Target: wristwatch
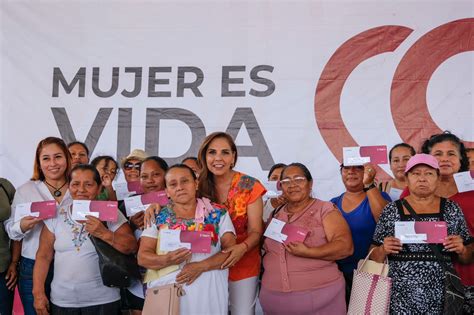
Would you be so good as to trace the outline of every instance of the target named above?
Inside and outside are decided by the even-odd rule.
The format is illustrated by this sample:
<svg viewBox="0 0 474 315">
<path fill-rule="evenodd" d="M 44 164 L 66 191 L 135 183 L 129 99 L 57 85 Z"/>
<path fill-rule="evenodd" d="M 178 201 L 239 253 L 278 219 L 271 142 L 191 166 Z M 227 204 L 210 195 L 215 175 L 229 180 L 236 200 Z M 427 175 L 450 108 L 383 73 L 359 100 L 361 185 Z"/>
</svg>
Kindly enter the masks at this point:
<svg viewBox="0 0 474 315">
<path fill-rule="evenodd" d="M 377 188 L 376 187 L 375 183 L 371 183 L 370 185 L 363 188 L 363 191 L 366 192 L 371 189 L 373 188 Z"/>
</svg>

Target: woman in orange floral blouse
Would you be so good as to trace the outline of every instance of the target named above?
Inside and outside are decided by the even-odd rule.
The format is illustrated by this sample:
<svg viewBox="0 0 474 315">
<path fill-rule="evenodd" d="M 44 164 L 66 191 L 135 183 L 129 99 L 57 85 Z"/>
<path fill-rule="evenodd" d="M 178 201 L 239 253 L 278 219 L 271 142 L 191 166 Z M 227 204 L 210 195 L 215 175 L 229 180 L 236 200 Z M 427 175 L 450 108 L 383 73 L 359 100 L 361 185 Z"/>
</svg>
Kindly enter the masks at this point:
<svg viewBox="0 0 474 315">
<path fill-rule="evenodd" d="M 201 197 L 206 197 L 225 206 L 230 214 L 237 236 L 237 244 L 224 251 L 230 254 L 221 268 L 230 268 L 229 276 L 230 308 L 232 314 L 254 314 L 257 297 L 257 285 L 260 268 L 260 252 L 259 243 L 263 232 L 262 219 L 263 205 L 262 196 L 266 191 L 262 184 L 254 178 L 233 170 L 237 160 L 237 151 L 236 146 L 231 136 L 223 132 L 216 132 L 207 136 L 200 148 L 198 155 L 199 163 L 202 170 L 200 174 L 198 190 Z"/>
</svg>

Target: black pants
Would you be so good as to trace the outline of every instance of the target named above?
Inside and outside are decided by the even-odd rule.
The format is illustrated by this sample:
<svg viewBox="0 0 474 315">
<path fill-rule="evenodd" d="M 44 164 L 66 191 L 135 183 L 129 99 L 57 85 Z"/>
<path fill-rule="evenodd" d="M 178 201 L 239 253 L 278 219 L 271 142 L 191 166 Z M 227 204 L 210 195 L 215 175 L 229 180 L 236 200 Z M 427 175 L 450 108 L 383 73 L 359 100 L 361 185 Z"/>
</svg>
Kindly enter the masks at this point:
<svg viewBox="0 0 474 315">
<path fill-rule="evenodd" d="M 51 313 L 54 315 L 120 315 L 120 300 L 114 302 L 105 304 L 85 307 L 74 308 L 64 307 L 60 307 L 53 304 L 51 306 Z"/>
<path fill-rule="evenodd" d="M 346 302 L 347 307 L 349 305 L 351 293 L 353 280 L 353 272 L 351 273 L 343 273 L 343 274 L 345 281 Z"/>
</svg>

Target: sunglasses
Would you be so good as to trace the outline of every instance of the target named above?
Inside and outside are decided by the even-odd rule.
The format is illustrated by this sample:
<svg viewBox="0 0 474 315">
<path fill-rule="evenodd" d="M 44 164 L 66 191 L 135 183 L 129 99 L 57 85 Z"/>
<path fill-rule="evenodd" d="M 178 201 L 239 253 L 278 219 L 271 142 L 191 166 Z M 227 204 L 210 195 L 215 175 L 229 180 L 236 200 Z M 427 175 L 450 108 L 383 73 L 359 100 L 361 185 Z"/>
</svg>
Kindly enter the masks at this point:
<svg viewBox="0 0 474 315">
<path fill-rule="evenodd" d="M 141 163 L 136 163 L 126 162 L 124 165 L 124 169 L 126 170 L 130 170 L 135 169 L 139 171 L 141 166 Z"/>
</svg>

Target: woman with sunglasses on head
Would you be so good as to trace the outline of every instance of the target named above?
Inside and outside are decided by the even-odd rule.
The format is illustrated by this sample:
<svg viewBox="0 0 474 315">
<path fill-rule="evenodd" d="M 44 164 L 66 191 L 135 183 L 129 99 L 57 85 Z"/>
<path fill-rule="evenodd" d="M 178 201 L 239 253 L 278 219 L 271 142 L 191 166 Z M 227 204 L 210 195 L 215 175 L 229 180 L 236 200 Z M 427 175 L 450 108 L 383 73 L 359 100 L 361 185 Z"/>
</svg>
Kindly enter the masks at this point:
<svg viewBox="0 0 474 315">
<path fill-rule="evenodd" d="M 263 204 L 262 197 L 266 191 L 263 185 L 256 179 L 233 169 L 237 161 L 237 150 L 234 140 L 229 134 L 222 132 L 214 132 L 206 137 L 200 147 L 198 155 L 199 164 L 202 168 L 199 178 L 198 192 L 199 196 L 207 198 L 214 202 L 224 205 L 229 213 L 237 235 L 237 244 L 223 251 L 230 254 L 221 268 L 230 268 L 229 277 L 230 311 L 234 314 L 254 314 L 257 298 L 257 286 L 260 269 L 260 240 L 263 233 L 263 224 L 262 220 Z M 153 205 L 146 210 L 145 223 L 148 227 L 149 222 L 153 220 L 155 213 L 159 211 L 159 205 Z"/>
<path fill-rule="evenodd" d="M 42 201 L 55 200 L 58 209 L 63 209 L 65 205 L 69 203 L 71 199 L 68 189 L 68 184 L 69 180 L 68 176 L 71 164 L 71 157 L 66 145 L 63 140 L 55 137 L 48 137 L 39 142 L 36 150 L 33 175 L 31 179 L 17 189 L 12 206 L 12 213 L 9 219 L 5 223 L 5 227 L 11 239 L 15 240 L 22 241 L 19 281 L 19 291 L 20 295 L 26 315 L 36 314 L 33 306 L 32 281 L 33 269 L 38 248 L 40 235 L 43 224 L 42 220 L 33 216 L 23 217 L 20 221 L 15 221 L 15 206 L 19 204 L 38 201 Z M 50 286 L 52 275 L 51 270 L 45 282 L 45 291 L 47 296 L 49 296 Z"/>
<path fill-rule="evenodd" d="M 416 154 L 415 149 L 410 145 L 406 143 L 400 143 L 393 146 L 389 152 L 389 156 L 390 168 L 394 177 L 394 178 L 386 182 L 379 183 L 379 189 L 385 192 L 389 195 L 392 200 L 398 200 L 400 196 L 403 191 L 407 186 L 405 174 L 405 168 L 406 164 L 411 157 Z"/>
<path fill-rule="evenodd" d="M 311 174 L 307 168 L 301 163 L 292 163 L 282 170 L 280 183 L 287 203 L 277 209 L 269 220 L 276 219 L 280 220 L 291 226 L 307 230 L 308 234 L 303 242 L 291 242 L 287 244 L 281 243 L 269 238 L 265 238 L 264 245 L 265 254 L 263 260 L 264 270 L 260 295 L 260 300 L 265 314 L 346 314 L 345 299 L 344 279 L 336 264 L 335 260 L 344 258 L 352 254 L 353 248 L 349 227 L 340 213 L 332 203 L 319 200 L 311 196 L 313 181 Z"/>
<path fill-rule="evenodd" d="M 91 162 L 92 165 L 95 166 L 101 177 L 102 183 L 102 189 L 100 193 L 97 198 L 97 200 L 117 200 L 115 191 L 112 184 L 117 174 L 118 169 L 118 165 L 114 158 L 106 155 L 101 155 L 103 156 L 98 156 L 94 158 Z"/>
<path fill-rule="evenodd" d="M 469 232 L 474 236 L 474 191 L 459 192 L 454 179 L 454 174 L 459 172 L 468 171 L 469 165 L 465 147 L 462 141 L 455 135 L 447 131 L 442 133 L 433 135 L 422 144 L 422 153 L 433 155 L 437 159 L 439 166 L 440 180 L 435 192 L 437 196 L 450 199 L 455 202 L 460 206 L 468 226 Z M 465 287 L 465 301 L 464 308 L 467 313 L 474 313 L 474 263 L 466 264 L 460 264 L 455 262 L 456 269 Z M 410 194 L 409 190 L 405 190 L 401 197 L 405 197 Z"/>
<path fill-rule="evenodd" d="M 101 190 L 101 180 L 99 174 L 94 166 L 81 164 L 73 168 L 70 175 L 69 190 L 72 198 L 66 206 L 60 209 L 57 217 L 45 220 L 42 228 L 39 247 L 33 274 L 33 283 L 34 305 L 38 315 L 49 314 L 58 315 L 81 314 L 120 314 L 120 293 L 119 288 L 107 287 L 103 283 L 99 266 L 99 256 L 90 237 L 94 237 L 103 241 L 119 252 L 125 254 L 135 253 L 138 247 L 124 216 L 119 212 L 116 222 L 104 222 L 93 216 L 87 216 L 85 221 L 76 221 L 72 216 L 73 200 L 95 200 Z M 44 285 L 47 271 L 54 260 L 54 274 L 51 286 L 51 302 L 49 302 L 44 289 Z"/>
<path fill-rule="evenodd" d="M 354 246 L 354 253 L 350 256 L 337 262 L 340 270 L 343 272 L 346 283 L 346 302 L 349 303 L 352 286 L 353 272 L 357 267 L 358 260 L 366 258 L 371 243 L 376 224 L 385 205 L 391 201 L 387 193 L 379 191 L 374 182 L 376 170 L 372 164 L 368 163 L 364 165 L 350 166 L 345 166 L 341 164 L 340 169 L 341 177 L 346 190 L 340 196 L 330 199 L 337 207 L 350 227 Z"/>
<path fill-rule="evenodd" d="M 67 147 L 71 155 L 71 167 L 75 167 L 76 165 L 83 164 L 88 164 L 89 162 L 89 150 L 85 144 L 85 143 L 79 141 L 76 141 L 69 143 Z"/>
</svg>

